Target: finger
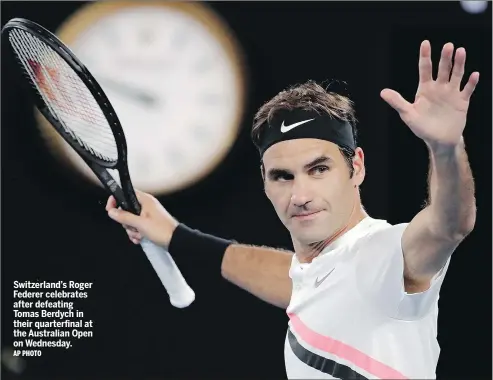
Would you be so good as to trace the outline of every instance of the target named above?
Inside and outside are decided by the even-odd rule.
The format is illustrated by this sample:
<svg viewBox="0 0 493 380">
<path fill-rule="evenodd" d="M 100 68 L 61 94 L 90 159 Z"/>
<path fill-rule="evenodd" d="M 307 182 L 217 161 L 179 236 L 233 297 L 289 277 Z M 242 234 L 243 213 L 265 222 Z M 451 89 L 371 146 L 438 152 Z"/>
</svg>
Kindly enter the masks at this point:
<svg viewBox="0 0 493 380">
<path fill-rule="evenodd" d="M 135 189 L 136 196 L 138 201 L 141 202 L 144 200 L 147 194 L 139 190 Z"/>
<path fill-rule="evenodd" d="M 140 244 L 140 240 L 136 239 L 131 239 L 132 242 L 137 245 Z"/>
<path fill-rule="evenodd" d="M 134 231 L 138 231 L 136 228 L 128 225 L 123 225 L 123 226 L 125 230 Z"/>
<path fill-rule="evenodd" d="M 137 228 L 137 230 L 140 223 L 140 216 L 131 213 L 120 209 L 112 208 L 114 209 L 110 209 L 108 213 L 109 217 L 117 222 L 127 226 Z"/>
<path fill-rule="evenodd" d="M 479 81 L 479 72 L 473 72 L 470 76 L 468 81 L 461 93 L 464 100 L 469 100 L 475 90 L 476 87 Z"/>
<path fill-rule="evenodd" d="M 149 194 L 136 189 L 135 190 L 135 194 L 138 202 L 141 204 L 142 208 L 144 208 L 146 203 L 147 205 L 152 198 L 153 197 Z"/>
<path fill-rule="evenodd" d="M 131 237 L 130 240 L 134 242 L 140 243 L 142 239 L 142 237 Z"/>
<path fill-rule="evenodd" d="M 451 85 L 457 88 L 460 88 L 461 83 L 464 73 L 466 57 L 466 52 L 464 48 L 460 48 L 456 50 L 455 56 L 452 73 L 450 81 Z"/>
<path fill-rule="evenodd" d="M 412 107 L 411 103 L 407 102 L 399 93 L 393 90 L 389 89 L 383 89 L 380 94 L 383 99 L 402 116 L 410 111 Z"/>
<path fill-rule="evenodd" d="M 437 82 L 442 83 L 446 83 L 449 81 L 451 69 L 452 59 L 454 49 L 454 45 L 451 43 L 447 43 L 443 47 L 439 64 L 438 72 L 437 77 Z"/>
<path fill-rule="evenodd" d="M 115 198 L 112 196 L 110 196 L 107 201 L 106 207 L 106 211 L 110 211 L 109 210 L 117 207 L 117 203 Z"/>
<path fill-rule="evenodd" d="M 431 50 L 431 46 L 429 41 L 426 40 L 422 42 L 420 48 L 419 69 L 419 73 L 420 83 L 424 83 L 432 80 L 432 69 Z"/>
<path fill-rule="evenodd" d="M 138 240 L 142 239 L 142 237 L 140 233 L 139 232 L 127 230 L 127 233 L 130 239 L 140 239 Z"/>
</svg>

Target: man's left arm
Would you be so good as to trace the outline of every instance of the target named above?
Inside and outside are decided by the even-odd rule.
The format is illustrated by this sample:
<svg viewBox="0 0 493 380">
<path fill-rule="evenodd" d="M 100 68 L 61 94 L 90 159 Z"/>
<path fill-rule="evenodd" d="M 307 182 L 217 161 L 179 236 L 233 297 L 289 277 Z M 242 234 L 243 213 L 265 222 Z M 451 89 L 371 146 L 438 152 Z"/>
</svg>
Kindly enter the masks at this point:
<svg viewBox="0 0 493 380">
<path fill-rule="evenodd" d="M 460 87 L 464 72 L 466 53 L 464 48 L 457 49 L 453 65 L 454 46 L 450 43 L 443 46 L 436 81 L 432 77 L 431 47 L 429 41 L 423 41 L 420 49 L 419 68 L 420 80 L 415 100 L 412 104 L 403 99 L 401 95 L 392 90 L 386 89 L 381 92 L 382 98 L 397 111 L 412 132 L 426 143 L 430 153 L 429 201 L 427 206 L 416 215 L 403 232 L 401 242 L 404 259 L 404 280 L 407 293 L 419 293 L 428 289 L 433 278 L 444 266 L 461 241 L 473 230 L 476 217 L 476 209 L 474 193 L 474 181 L 467 157 L 463 138 L 470 98 L 479 80 L 479 72 L 472 73 L 462 91 Z"/>
<path fill-rule="evenodd" d="M 431 280 L 444 266 L 451 255 L 460 243 L 473 229 L 476 217 L 476 208 L 474 192 L 474 181 L 462 138 L 457 146 L 429 146 L 430 157 L 429 201 L 427 206 L 413 218 L 405 230 L 402 237 L 402 246 L 404 258 L 404 273 L 406 289 L 409 293 L 421 292 L 428 288 Z"/>
</svg>

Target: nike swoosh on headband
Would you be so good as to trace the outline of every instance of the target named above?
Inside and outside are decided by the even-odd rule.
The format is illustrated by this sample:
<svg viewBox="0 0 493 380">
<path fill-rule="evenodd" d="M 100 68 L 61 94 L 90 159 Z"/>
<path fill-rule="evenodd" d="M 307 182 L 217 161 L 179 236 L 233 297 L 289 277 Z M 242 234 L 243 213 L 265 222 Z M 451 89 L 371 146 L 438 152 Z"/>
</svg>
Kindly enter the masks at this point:
<svg viewBox="0 0 493 380">
<path fill-rule="evenodd" d="M 283 133 L 285 133 L 300 125 L 304 124 L 313 120 L 315 119 L 313 118 L 311 119 L 310 119 L 299 122 L 289 125 L 285 125 L 283 120 L 280 130 Z"/>
</svg>

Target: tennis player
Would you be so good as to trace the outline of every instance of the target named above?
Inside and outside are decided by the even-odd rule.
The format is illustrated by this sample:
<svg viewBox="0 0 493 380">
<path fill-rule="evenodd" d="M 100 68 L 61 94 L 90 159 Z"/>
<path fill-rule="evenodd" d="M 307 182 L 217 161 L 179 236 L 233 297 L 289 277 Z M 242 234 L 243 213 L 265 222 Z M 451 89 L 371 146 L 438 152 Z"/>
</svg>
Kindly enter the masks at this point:
<svg viewBox="0 0 493 380">
<path fill-rule="evenodd" d="M 470 98 L 479 80 L 479 72 L 472 73 L 466 85 L 461 89 L 466 53 L 462 47 L 456 50 L 451 42 L 443 46 L 436 79 L 432 78 L 431 45 L 425 40 L 420 47 L 419 68 L 419 84 L 414 104 L 404 100 L 401 95 L 390 89 L 382 90 L 381 96 L 399 115 L 412 132 L 427 145 L 430 155 L 429 198 L 426 206 L 408 223 L 394 225 L 368 216 L 361 202 L 359 188 L 365 178 L 364 151 L 356 145 L 355 118 L 351 101 L 345 97 L 328 91 L 311 81 L 281 92 L 261 107 L 255 116 L 252 135 L 261 157 L 261 168 L 266 194 L 282 222 L 290 233 L 295 254 L 269 248 L 244 245 L 202 233 L 176 221 L 152 195 L 139 192 L 138 197 L 144 209 L 140 217 L 117 209 L 113 197 L 108 200 L 107 209 L 110 217 L 124 226 L 131 240 L 137 244 L 143 236 L 167 248 L 177 260 L 204 253 L 216 260 L 224 278 L 263 300 L 286 310 L 290 319 L 285 340 L 285 363 L 288 378 L 364 379 L 369 378 L 388 379 L 435 378 L 440 349 L 437 340 L 437 322 L 439 293 L 453 252 L 474 227 L 476 214 L 473 179 L 465 149 L 463 135 Z"/>
</svg>

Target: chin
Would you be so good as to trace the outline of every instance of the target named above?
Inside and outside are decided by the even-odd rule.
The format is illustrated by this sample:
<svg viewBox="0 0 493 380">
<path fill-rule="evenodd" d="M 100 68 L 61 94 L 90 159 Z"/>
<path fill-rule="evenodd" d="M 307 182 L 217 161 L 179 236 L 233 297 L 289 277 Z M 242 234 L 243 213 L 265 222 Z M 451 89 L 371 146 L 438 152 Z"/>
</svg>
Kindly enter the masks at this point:
<svg viewBox="0 0 493 380">
<path fill-rule="evenodd" d="M 291 231 L 292 236 L 296 238 L 300 242 L 304 244 L 310 244 L 315 243 L 326 240 L 331 236 L 327 234 L 327 231 L 320 231 L 320 228 L 316 229 L 314 228 L 310 231 L 307 229 L 303 229 L 297 228 Z"/>
<path fill-rule="evenodd" d="M 317 225 L 300 225 L 292 226 L 291 230 L 291 234 L 299 241 L 305 244 L 310 244 L 318 242 L 324 241 L 331 238 L 336 231 L 330 228 L 328 228 L 326 223 L 317 223 Z"/>
</svg>

